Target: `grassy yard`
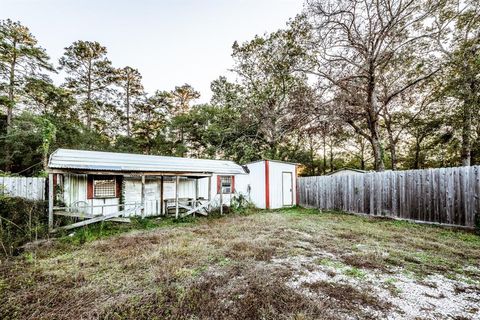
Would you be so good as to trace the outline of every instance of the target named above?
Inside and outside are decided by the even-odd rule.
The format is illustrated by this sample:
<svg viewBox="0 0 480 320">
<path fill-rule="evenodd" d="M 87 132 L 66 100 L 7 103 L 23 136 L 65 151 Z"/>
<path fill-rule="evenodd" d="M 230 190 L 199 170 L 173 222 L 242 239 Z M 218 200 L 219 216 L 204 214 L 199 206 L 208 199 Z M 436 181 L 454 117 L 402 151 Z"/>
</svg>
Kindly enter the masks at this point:
<svg viewBox="0 0 480 320">
<path fill-rule="evenodd" d="M 0 319 L 302 319 L 390 318 L 395 319 L 431 318 L 480 319 L 480 237 L 470 233 L 402 222 L 363 218 L 339 213 L 325 213 L 304 209 L 290 209 L 278 211 L 262 211 L 248 215 L 228 215 L 221 218 L 200 218 L 179 223 L 171 220 L 147 220 L 137 223 L 135 228 L 144 230 L 131 231 L 129 226 L 114 227 L 110 224 L 103 224 L 103 236 L 99 238 L 99 225 L 29 251 L 0 265 Z"/>
</svg>

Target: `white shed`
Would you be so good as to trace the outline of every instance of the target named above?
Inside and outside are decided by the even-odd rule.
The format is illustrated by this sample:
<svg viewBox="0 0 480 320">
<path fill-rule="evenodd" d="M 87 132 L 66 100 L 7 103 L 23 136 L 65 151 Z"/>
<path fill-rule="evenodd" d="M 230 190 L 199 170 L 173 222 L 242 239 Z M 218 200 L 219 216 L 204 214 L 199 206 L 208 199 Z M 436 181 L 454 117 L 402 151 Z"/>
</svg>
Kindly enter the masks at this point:
<svg viewBox="0 0 480 320">
<path fill-rule="evenodd" d="M 274 160 L 261 160 L 246 164 L 249 174 L 244 176 L 242 180 L 246 180 L 250 200 L 256 207 L 264 209 L 276 209 L 291 206 L 297 204 L 297 164 L 293 163 Z"/>
</svg>

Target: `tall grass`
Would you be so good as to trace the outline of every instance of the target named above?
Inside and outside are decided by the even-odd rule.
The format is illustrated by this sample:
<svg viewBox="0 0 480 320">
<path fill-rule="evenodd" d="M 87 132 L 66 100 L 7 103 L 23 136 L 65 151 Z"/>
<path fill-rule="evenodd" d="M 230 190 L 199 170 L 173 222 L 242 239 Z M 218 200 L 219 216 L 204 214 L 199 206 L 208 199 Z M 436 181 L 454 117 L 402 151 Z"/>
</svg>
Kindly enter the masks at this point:
<svg viewBox="0 0 480 320">
<path fill-rule="evenodd" d="M 0 256 L 10 256 L 16 254 L 21 246 L 28 242 L 37 240 L 48 235 L 47 216 L 45 212 L 46 208 L 46 202 L 42 201 L 36 201 L 15 197 L 0 196 Z"/>
</svg>

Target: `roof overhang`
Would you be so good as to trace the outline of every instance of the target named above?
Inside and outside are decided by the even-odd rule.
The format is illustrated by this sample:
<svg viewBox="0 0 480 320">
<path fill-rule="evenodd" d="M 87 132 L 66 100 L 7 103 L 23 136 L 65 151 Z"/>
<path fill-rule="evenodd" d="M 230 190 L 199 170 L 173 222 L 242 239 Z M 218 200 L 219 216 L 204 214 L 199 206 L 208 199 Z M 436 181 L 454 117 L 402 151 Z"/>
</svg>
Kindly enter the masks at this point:
<svg viewBox="0 0 480 320">
<path fill-rule="evenodd" d="M 157 175 L 177 175 L 198 177 L 207 176 L 214 174 L 228 174 L 232 175 L 241 174 L 245 174 L 244 169 L 239 165 L 231 161 L 221 160 L 197 159 L 136 154 L 93 151 L 63 149 L 59 149 L 51 154 L 48 167 L 51 173 L 65 173 L 69 172 L 82 173 L 121 174 L 126 175 L 149 175 L 153 176 Z"/>
</svg>

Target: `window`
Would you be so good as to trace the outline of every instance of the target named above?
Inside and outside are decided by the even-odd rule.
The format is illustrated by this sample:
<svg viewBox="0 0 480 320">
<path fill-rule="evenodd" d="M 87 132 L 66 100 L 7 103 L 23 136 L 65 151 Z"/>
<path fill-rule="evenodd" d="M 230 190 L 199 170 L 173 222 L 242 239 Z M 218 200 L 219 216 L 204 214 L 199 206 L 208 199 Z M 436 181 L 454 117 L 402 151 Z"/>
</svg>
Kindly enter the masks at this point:
<svg viewBox="0 0 480 320">
<path fill-rule="evenodd" d="M 218 179 L 218 193 L 220 193 L 220 186 L 222 189 L 222 194 L 229 194 L 234 193 L 234 180 L 233 176 L 219 176 Z"/>
<path fill-rule="evenodd" d="M 94 198 L 114 198 L 116 195 L 116 186 L 115 179 L 94 179 L 94 185 L 93 183 L 94 193 Z"/>
</svg>

